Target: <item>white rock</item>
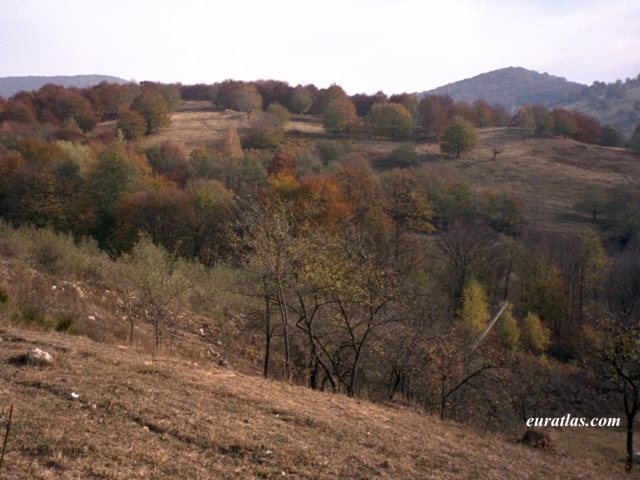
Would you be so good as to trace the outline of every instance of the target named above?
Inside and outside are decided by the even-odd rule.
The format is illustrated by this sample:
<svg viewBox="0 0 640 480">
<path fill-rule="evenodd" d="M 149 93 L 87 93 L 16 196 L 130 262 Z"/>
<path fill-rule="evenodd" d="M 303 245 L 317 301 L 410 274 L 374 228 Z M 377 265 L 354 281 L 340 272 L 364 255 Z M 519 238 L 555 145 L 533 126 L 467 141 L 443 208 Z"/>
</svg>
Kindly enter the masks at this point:
<svg viewBox="0 0 640 480">
<path fill-rule="evenodd" d="M 27 354 L 27 360 L 31 363 L 43 365 L 53 365 L 53 357 L 47 352 L 40 349 L 36 347 L 30 350 Z"/>
<path fill-rule="evenodd" d="M 74 399 L 78 399 L 80 398 L 80 394 L 75 392 L 73 392 L 69 395 Z"/>
</svg>

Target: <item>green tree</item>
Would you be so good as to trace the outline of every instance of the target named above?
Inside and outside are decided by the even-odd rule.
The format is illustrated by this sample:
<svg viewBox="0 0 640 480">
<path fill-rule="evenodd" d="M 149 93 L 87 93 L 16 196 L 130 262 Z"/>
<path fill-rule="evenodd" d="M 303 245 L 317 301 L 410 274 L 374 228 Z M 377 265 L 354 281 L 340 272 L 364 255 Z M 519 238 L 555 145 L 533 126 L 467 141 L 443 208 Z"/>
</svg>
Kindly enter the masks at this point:
<svg viewBox="0 0 640 480">
<path fill-rule="evenodd" d="M 302 86 L 298 86 L 293 89 L 290 101 L 290 111 L 300 114 L 308 112 L 313 102 L 313 97 L 310 91 L 306 88 Z"/>
<path fill-rule="evenodd" d="M 159 92 L 152 91 L 150 92 L 144 92 L 135 99 L 132 105 L 132 109 L 136 111 L 145 119 L 146 125 L 146 133 L 149 134 L 154 132 L 161 128 L 170 125 L 169 108 L 165 99 Z"/>
<path fill-rule="evenodd" d="M 116 143 L 99 154 L 95 164 L 88 173 L 88 194 L 92 201 L 92 206 L 95 213 L 95 220 L 92 232 L 101 248 L 110 248 L 112 238 L 116 225 L 116 206 L 124 194 L 132 190 L 136 183 L 136 180 L 141 178 L 148 166 L 145 161 L 129 153 L 123 144 Z"/>
<path fill-rule="evenodd" d="M 372 106 L 367 117 L 366 121 L 369 132 L 373 135 L 380 136 L 387 136 L 394 140 L 400 138 L 407 138 L 411 136 L 413 131 L 413 120 L 410 112 L 403 105 L 390 103 L 380 103 Z"/>
<path fill-rule="evenodd" d="M 355 107 L 351 101 L 345 97 L 339 97 L 330 101 L 324 110 L 323 119 L 323 127 L 329 132 L 336 136 L 341 133 L 349 133 L 358 123 L 358 119 Z"/>
<path fill-rule="evenodd" d="M 290 119 L 290 115 L 288 110 L 282 105 L 277 103 L 271 103 L 267 109 L 268 113 L 275 115 L 278 121 L 279 127 L 282 128 L 288 123 Z"/>
<path fill-rule="evenodd" d="M 608 124 L 603 127 L 602 134 L 602 145 L 612 147 L 623 147 L 625 144 L 625 139 L 622 133 L 617 129 L 611 125 Z"/>
<path fill-rule="evenodd" d="M 461 153 L 469 151 L 476 147 L 477 139 L 477 134 L 474 126 L 469 122 L 459 117 L 454 117 L 452 120 L 450 125 L 444 130 L 441 146 L 442 151 L 455 154 L 457 159 Z"/>
<path fill-rule="evenodd" d="M 118 116 L 117 127 L 123 134 L 126 140 L 134 140 L 144 135 L 147 130 L 147 123 L 144 117 L 138 111 L 126 109 L 120 112 Z"/>
</svg>

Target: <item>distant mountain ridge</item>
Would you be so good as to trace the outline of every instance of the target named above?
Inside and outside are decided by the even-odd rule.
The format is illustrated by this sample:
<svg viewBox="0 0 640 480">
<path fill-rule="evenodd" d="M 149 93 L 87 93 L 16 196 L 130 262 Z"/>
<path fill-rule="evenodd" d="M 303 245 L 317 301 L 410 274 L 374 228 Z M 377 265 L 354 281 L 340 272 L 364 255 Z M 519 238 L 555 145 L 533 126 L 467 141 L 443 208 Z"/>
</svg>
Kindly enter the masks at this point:
<svg viewBox="0 0 640 480">
<path fill-rule="evenodd" d="M 32 91 L 37 90 L 47 84 L 54 84 L 69 87 L 85 88 L 93 86 L 103 82 L 122 84 L 130 83 L 129 81 L 114 76 L 93 74 L 91 75 L 57 76 L 22 76 L 0 77 L 0 97 L 8 98 L 21 91 Z"/>
<path fill-rule="evenodd" d="M 513 112 L 526 103 L 536 103 L 551 106 L 579 92 L 587 86 L 582 84 L 569 81 L 563 78 L 518 67 L 509 67 L 477 75 L 471 78 L 445 85 L 429 91 L 423 92 L 418 95 L 448 95 L 457 101 L 462 100 L 470 102 L 481 99 L 492 105 L 499 104 Z"/>
</svg>

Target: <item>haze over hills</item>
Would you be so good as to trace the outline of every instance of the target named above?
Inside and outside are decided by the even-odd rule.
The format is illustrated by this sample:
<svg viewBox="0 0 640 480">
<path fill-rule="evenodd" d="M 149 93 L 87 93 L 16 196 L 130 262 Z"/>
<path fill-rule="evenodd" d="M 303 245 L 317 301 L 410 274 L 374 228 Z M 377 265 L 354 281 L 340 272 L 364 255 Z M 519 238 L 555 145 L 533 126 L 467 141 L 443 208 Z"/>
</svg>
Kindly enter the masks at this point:
<svg viewBox="0 0 640 480">
<path fill-rule="evenodd" d="M 30 91 L 37 90 L 47 84 L 54 84 L 69 87 L 86 88 L 104 82 L 122 84 L 128 83 L 128 81 L 118 77 L 107 75 L 93 75 L 55 76 L 20 76 L 4 77 L 0 78 L 0 96 L 8 98 L 21 91 Z"/>
<path fill-rule="evenodd" d="M 477 75 L 471 78 L 448 84 L 429 91 L 423 92 L 419 95 L 450 95 L 455 101 L 462 100 L 470 102 L 481 99 L 492 105 L 497 104 L 501 105 L 513 112 L 525 103 L 538 103 L 546 105 L 554 104 L 563 100 L 571 95 L 579 92 L 586 87 L 579 83 L 567 81 L 563 78 L 518 67 L 509 67 Z"/>
</svg>

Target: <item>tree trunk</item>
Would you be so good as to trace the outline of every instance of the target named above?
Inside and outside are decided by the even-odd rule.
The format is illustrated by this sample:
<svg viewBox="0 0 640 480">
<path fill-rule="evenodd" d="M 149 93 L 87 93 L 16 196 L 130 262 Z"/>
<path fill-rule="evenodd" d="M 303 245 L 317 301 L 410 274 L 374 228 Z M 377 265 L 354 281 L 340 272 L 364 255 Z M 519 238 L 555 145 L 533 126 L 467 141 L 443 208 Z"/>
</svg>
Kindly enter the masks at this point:
<svg viewBox="0 0 640 480">
<path fill-rule="evenodd" d="M 270 304 L 269 300 L 267 296 L 265 296 L 265 350 L 263 370 L 263 375 L 266 379 L 268 377 L 270 364 L 270 356 L 272 336 L 272 332 L 270 318 Z"/>
<path fill-rule="evenodd" d="M 638 392 L 634 390 L 634 396 L 632 408 L 627 410 L 627 427 L 626 450 L 627 456 L 626 461 L 626 465 L 627 471 L 631 471 L 634 461 L 634 423 L 635 417 L 640 406 L 640 400 L 638 397 Z"/>
<path fill-rule="evenodd" d="M 288 313 L 283 290 L 281 282 L 279 278 L 277 278 L 276 283 L 279 307 L 282 321 L 285 356 L 285 380 L 288 381 L 291 379 L 290 348 L 289 339 L 289 328 Z"/>
</svg>

